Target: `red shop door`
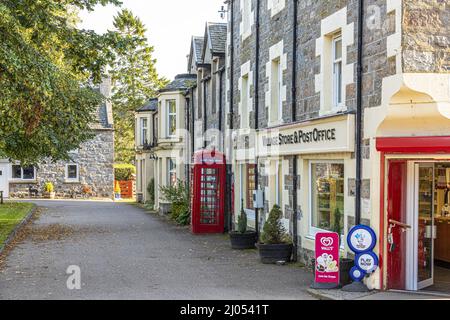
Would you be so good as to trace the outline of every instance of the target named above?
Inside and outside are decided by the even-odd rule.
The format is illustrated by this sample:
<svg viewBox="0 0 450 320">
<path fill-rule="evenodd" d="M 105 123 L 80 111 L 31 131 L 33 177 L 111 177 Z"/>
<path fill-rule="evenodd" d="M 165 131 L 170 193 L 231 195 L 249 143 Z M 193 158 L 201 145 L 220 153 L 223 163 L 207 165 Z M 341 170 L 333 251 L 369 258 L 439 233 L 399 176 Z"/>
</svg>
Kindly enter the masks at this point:
<svg viewBox="0 0 450 320">
<path fill-rule="evenodd" d="M 388 200 L 387 205 L 387 225 L 389 228 L 389 220 L 392 219 L 401 222 L 406 222 L 407 214 L 406 206 L 407 204 L 407 161 L 389 161 L 387 193 Z M 394 247 L 387 242 L 387 283 L 388 289 L 397 289 L 404 290 L 406 286 L 406 232 L 402 232 L 401 228 L 397 227 L 391 228 Z"/>
</svg>

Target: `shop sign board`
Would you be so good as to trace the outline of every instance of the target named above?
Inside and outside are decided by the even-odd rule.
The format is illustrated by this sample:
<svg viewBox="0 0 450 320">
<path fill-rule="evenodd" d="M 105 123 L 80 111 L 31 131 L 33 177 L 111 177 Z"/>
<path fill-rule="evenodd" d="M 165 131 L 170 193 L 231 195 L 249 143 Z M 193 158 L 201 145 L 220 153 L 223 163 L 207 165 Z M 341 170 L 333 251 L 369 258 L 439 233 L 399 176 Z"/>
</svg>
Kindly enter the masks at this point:
<svg viewBox="0 0 450 320">
<path fill-rule="evenodd" d="M 321 153 L 340 152 L 354 152 L 354 115 L 347 115 L 313 122 L 309 122 L 277 127 L 258 132 L 257 145 L 257 154 L 260 156 Z"/>
<path fill-rule="evenodd" d="M 340 250 L 339 241 L 339 236 L 337 233 L 327 232 L 316 233 L 315 242 L 315 283 L 334 283 L 339 284 L 339 248 Z"/>
</svg>

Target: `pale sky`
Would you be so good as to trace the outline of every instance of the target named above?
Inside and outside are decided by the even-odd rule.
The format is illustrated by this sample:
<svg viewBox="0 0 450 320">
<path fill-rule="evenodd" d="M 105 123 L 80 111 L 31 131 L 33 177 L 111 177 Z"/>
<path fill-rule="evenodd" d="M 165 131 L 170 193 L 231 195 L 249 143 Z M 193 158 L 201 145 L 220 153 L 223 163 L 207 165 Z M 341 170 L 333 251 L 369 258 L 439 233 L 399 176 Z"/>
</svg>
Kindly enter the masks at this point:
<svg viewBox="0 0 450 320">
<path fill-rule="evenodd" d="M 222 20 L 218 12 L 223 4 L 224 0 L 122 0 L 122 7 L 129 9 L 142 20 L 147 29 L 147 36 L 150 45 L 155 46 L 155 51 L 154 56 L 157 60 L 157 69 L 161 77 L 164 76 L 170 80 L 177 74 L 186 72 L 187 66 L 187 61 L 186 56 L 189 52 L 191 35 L 200 36 L 204 35 L 205 22 L 226 22 Z M 99 5 L 94 12 L 89 13 L 85 12 L 81 12 L 80 16 L 82 20 L 81 28 L 94 30 L 98 33 L 102 33 L 109 29 L 113 29 L 112 21 L 114 16 L 120 8 L 112 6 L 103 7 Z"/>
</svg>

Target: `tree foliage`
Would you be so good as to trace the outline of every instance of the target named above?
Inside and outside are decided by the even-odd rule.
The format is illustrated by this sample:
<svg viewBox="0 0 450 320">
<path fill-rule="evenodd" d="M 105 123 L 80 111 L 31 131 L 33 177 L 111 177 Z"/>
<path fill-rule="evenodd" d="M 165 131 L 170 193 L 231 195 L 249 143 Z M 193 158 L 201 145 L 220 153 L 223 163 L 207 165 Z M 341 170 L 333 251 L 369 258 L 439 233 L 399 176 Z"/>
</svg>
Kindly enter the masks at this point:
<svg viewBox="0 0 450 320">
<path fill-rule="evenodd" d="M 68 159 L 68 151 L 78 148 L 80 144 L 91 137 L 90 126 L 93 120 L 93 112 L 103 99 L 99 92 L 91 86 L 99 83 L 105 66 L 113 60 L 113 47 L 123 42 L 117 33 L 109 32 L 102 36 L 88 30 L 80 30 L 75 27 L 78 9 L 92 10 L 96 4 L 121 4 L 116 0 L 1 0 L 0 8 L 0 156 L 18 160 L 24 163 L 35 163 L 47 157 L 55 160 Z"/>
<path fill-rule="evenodd" d="M 166 84 L 166 80 L 158 76 L 155 65 L 156 61 L 153 57 L 154 47 L 149 45 L 145 34 L 146 30 L 145 26 L 139 18 L 133 15 L 131 11 L 124 9 L 114 18 L 114 22 L 115 32 L 117 32 L 122 40 L 116 47 L 115 54 L 115 60 L 111 72 L 113 83 L 113 93 L 112 98 L 114 119 L 116 134 L 115 146 L 116 162 L 130 163 L 134 158 L 134 138 L 135 126 L 134 113 L 137 109 L 145 104 L 150 98 L 154 97 L 159 89 Z"/>
</svg>

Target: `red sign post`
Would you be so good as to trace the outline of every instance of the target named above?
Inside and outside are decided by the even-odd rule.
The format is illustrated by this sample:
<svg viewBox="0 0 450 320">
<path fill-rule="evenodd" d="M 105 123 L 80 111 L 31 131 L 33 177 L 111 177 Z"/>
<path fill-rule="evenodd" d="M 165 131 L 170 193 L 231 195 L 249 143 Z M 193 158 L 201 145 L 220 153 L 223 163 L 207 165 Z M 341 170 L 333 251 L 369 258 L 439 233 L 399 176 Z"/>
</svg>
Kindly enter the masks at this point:
<svg viewBox="0 0 450 320">
<path fill-rule="evenodd" d="M 336 233 L 326 232 L 321 233 L 317 233 L 315 239 L 315 282 L 318 283 L 339 284 L 339 235 Z"/>
</svg>

